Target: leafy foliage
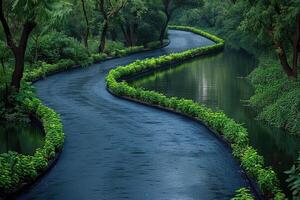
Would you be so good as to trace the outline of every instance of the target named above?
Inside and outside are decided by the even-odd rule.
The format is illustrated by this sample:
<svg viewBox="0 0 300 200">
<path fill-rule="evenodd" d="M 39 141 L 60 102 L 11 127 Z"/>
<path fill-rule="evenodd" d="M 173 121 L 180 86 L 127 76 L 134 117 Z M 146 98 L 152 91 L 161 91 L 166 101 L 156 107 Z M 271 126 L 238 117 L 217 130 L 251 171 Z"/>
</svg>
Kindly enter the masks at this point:
<svg viewBox="0 0 300 200">
<path fill-rule="evenodd" d="M 92 62 L 89 57 L 89 53 L 84 47 L 84 46 L 75 39 L 71 37 L 69 37 L 62 33 L 56 32 L 51 32 L 51 33 L 44 35 L 40 38 L 40 44 L 37 50 L 33 45 L 29 49 L 28 53 L 29 61 L 32 62 L 36 51 L 38 52 L 38 60 L 48 63 L 55 63 L 63 59 L 69 59 L 73 61 L 77 64 L 86 65 Z"/>
<path fill-rule="evenodd" d="M 299 199 L 300 197 L 300 154 L 299 156 L 295 164 L 295 165 L 292 166 L 290 170 L 286 171 L 285 173 L 289 175 L 289 179 L 288 177 L 287 181 L 289 184 L 289 186 L 292 191 L 292 193 L 295 199 Z"/>
<path fill-rule="evenodd" d="M 268 197 L 275 198 L 284 196 L 279 188 L 277 176 L 272 169 L 264 167 L 264 162 L 262 157 L 258 154 L 256 150 L 249 146 L 248 141 L 248 135 L 246 129 L 241 126 L 221 112 L 215 112 L 210 109 L 191 100 L 181 99 L 174 97 L 168 97 L 163 94 L 152 91 L 145 90 L 141 88 L 135 88 L 127 84 L 123 79 L 130 76 L 167 65 L 180 62 L 187 59 L 204 54 L 222 49 L 224 44 L 223 40 L 217 37 L 203 31 L 188 27 L 183 27 L 173 26 L 172 28 L 191 31 L 198 34 L 206 36 L 217 43 L 207 47 L 196 48 L 179 53 L 148 59 L 142 61 L 138 61 L 123 67 L 119 67 L 110 71 L 106 79 L 107 85 L 110 91 L 117 95 L 144 102 L 151 105 L 163 107 L 170 110 L 181 113 L 199 120 L 216 131 L 223 136 L 225 140 L 232 144 L 233 151 L 235 156 L 241 161 L 241 165 L 249 175 L 259 182 L 258 184 L 262 192 Z"/>
<path fill-rule="evenodd" d="M 45 133 L 46 134 L 44 146 L 40 149 L 38 149 L 34 155 L 30 156 L 19 154 L 12 152 L 0 155 L 0 190 L 1 194 L 6 194 L 14 191 L 24 183 L 30 182 L 36 178 L 42 172 L 47 168 L 48 162 L 52 160 L 57 152 L 61 149 L 64 141 L 64 137 L 63 130 L 59 115 L 49 108 L 43 105 L 40 100 L 39 100 L 34 97 L 32 92 L 27 92 L 22 88 L 21 92 L 18 95 L 18 101 L 22 103 L 23 109 L 31 113 L 36 113 L 37 115 L 42 121 Z M 20 94 L 24 93 L 24 95 Z"/>
<path fill-rule="evenodd" d="M 273 125 L 277 127 L 282 127 L 290 131 L 291 133 L 299 135 L 300 133 L 300 113 L 300 81 L 298 80 L 296 81 L 288 79 L 281 71 L 276 62 L 269 61 L 265 61 L 261 66 L 256 69 L 251 73 L 249 77 L 251 81 L 255 87 L 255 94 L 251 97 L 250 102 L 253 106 L 257 108 L 259 112 L 259 119 L 267 121 Z"/>
<path fill-rule="evenodd" d="M 251 195 L 249 190 L 245 188 L 242 188 L 236 191 L 236 193 L 237 193 L 235 197 L 230 200 L 254 200 L 253 196 Z"/>
</svg>

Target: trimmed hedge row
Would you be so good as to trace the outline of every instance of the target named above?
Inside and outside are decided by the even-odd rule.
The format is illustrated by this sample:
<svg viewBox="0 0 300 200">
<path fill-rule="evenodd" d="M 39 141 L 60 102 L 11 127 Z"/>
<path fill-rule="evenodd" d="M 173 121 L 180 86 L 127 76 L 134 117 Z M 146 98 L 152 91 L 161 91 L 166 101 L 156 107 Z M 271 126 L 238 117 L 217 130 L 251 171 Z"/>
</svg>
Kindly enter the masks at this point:
<svg viewBox="0 0 300 200">
<path fill-rule="evenodd" d="M 207 37 L 217 43 L 210 46 L 197 48 L 189 50 L 179 53 L 162 56 L 158 58 L 154 58 L 146 59 L 141 61 L 139 60 L 126 66 L 122 66 L 115 69 L 111 70 L 106 78 L 107 88 L 113 93 L 118 96 L 129 98 L 133 100 L 137 100 L 153 106 L 159 106 L 188 116 L 196 119 L 204 123 L 209 127 L 216 131 L 220 135 L 229 143 L 230 143 L 233 150 L 233 154 L 241 163 L 241 165 L 249 176 L 255 179 L 261 191 L 267 198 L 272 199 L 274 198 L 278 200 L 285 199 L 284 195 L 279 187 L 279 181 L 274 171 L 270 168 L 264 167 L 264 161 L 263 157 L 259 155 L 255 149 L 249 145 L 248 133 L 244 127 L 225 115 L 223 112 L 215 112 L 209 108 L 187 99 L 180 99 L 176 97 L 168 97 L 163 94 L 154 91 L 150 91 L 140 88 L 135 88 L 124 81 L 124 78 L 159 68 L 163 66 L 181 62 L 188 59 L 222 49 L 224 46 L 224 40 L 205 32 L 191 27 L 176 26 L 172 26 L 169 28 L 180 30 L 191 31 L 197 34 Z"/>
<path fill-rule="evenodd" d="M 36 115 L 42 122 L 46 136 L 43 148 L 38 148 L 33 156 L 28 155 L 24 155 L 13 152 L 4 153 L 0 155 L 0 194 L 4 196 L 14 192 L 25 184 L 31 182 L 37 178 L 39 174 L 40 174 L 46 170 L 50 162 L 54 160 L 56 153 L 62 149 L 64 141 L 64 136 L 62 124 L 59 116 L 56 112 L 49 108 L 43 105 L 39 99 L 32 97 L 26 97 L 23 102 L 24 106 L 27 110 L 28 113 L 32 113 Z"/>
<path fill-rule="evenodd" d="M 29 90 L 25 88 L 22 92 L 26 93 L 25 98 L 21 100 L 22 106 L 26 111 L 26 113 L 32 114 L 42 121 L 42 123 L 45 133 L 45 142 L 43 147 L 36 150 L 35 154 L 32 156 L 19 154 L 15 152 L 11 152 L 0 154 L 0 196 L 6 196 L 18 191 L 23 186 L 34 181 L 38 176 L 48 169 L 49 164 L 54 160 L 58 152 L 62 150 L 64 141 L 64 137 L 63 128 L 60 117 L 55 111 L 43 105 L 39 99 L 35 98 L 33 93 Z M 28 82 L 34 81 L 56 72 L 63 71 L 76 66 L 75 62 L 66 58 L 65 60 L 61 60 L 55 64 L 48 64 L 43 62 L 39 63 L 39 67 L 31 69 L 26 69 L 24 76 L 24 80 Z M 109 59 L 124 56 L 146 50 L 150 50 L 150 48 L 145 48 L 141 46 L 137 46 L 115 51 L 111 57 L 104 53 L 90 55 L 94 63 Z M 156 46 L 151 48 L 157 48 L 160 46 Z"/>
<path fill-rule="evenodd" d="M 39 63 L 39 67 L 31 69 L 26 69 L 24 77 L 24 80 L 29 81 L 33 81 L 46 76 L 50 74 L 69 69 L 75 66 L 76 66 L 76 64 L 73 60 L 67 59 L 62 59 L 57 63 L 53 64 L 49 64 L 44 62 Z M 155 46 L 144 48 L 143 46 L 139 46 L 129 47 L 128 48 L 114 51 L 110 56 L 104 53 L 94 54 L 91 55 L 92 63 L 95 63 L 107 60 L 107 59 L 111 59 L 125 56 L 143 51 L 145 51 L 155 49 L 160 47 L 160 43 L 155 43 Z M 165 45 L 169 42 L 165 41 Z"/>
</svg>

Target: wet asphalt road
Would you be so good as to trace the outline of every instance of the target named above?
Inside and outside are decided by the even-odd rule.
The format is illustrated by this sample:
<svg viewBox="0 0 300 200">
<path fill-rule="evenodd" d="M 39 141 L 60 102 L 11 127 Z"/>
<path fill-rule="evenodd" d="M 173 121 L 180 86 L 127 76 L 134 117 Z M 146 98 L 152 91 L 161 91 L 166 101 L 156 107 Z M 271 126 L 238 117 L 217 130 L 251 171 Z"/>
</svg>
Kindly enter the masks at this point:
<svg viewBox="0 0 300 200">
<path fill-rule="evenodd" d="M 169 46 L 159 50 L 151 51 L 111 60 L 85 68 L 77 69 L 51 76 L 44 80 L 35 83 L 38 96 L 45 104 L 61 114 L 66 138 L 64 150 L 56 166 L 39 182 L 28 191 L 21 195 L 18 199 L 71 200 L 83 199 L 94 200 L 114 200 L 119 199 L 146 200 L 157 200 L 228 199 L 233 196 L 235 190 L 247 184 L 240 171 L 241 169 L 233 158 L 228 148 L 214 137 L 207 128 L 200 124 L 183 117 L 116 98 L 106 91 L 105 77 L 110 69 L 133 62 L 137 59 L 142 59 L 185 50 L 190 48 L 212 44 L 212 42 L 195 34 L 181 31 L 169 31 L 171 42 Z"/>
</svg>

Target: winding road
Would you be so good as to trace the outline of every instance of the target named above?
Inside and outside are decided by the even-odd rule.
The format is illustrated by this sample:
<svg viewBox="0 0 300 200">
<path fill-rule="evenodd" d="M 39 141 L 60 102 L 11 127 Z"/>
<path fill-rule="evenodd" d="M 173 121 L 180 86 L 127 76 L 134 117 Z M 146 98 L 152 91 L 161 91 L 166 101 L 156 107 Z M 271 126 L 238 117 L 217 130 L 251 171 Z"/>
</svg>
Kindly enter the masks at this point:
<svg viewBox="0 0 300 200">
<path fill-rule="evenodd" d="M 185 50 L 200 46 L 212 44 L 210 40 L 189 32 L 169 30 L 170 45 L 162 49 L 141 53 L 96 64 L 89 67 L 71 70 L 51 76 L 46 79 L 35 83 L 38 96 L 45 104 L 61 114 L 66 140 L 63 152 L 56 166 L 40 181 L 24 194 L 20 195 L 18 199 L 71 200 L 117 200 L 121 199 L 140 200 L 157 200 L 228 199 L 233 196 L 235 190 L 247 184 L 238 164 L 233 158 L 229 149 L 221 142 L 215 138 L 205 126 L 181 116 L 122 100 L 113 96 L 106 91 L 105 78 L 109 70 L 118 66 L 127 64 L 137 60 Z"/>
</svg>

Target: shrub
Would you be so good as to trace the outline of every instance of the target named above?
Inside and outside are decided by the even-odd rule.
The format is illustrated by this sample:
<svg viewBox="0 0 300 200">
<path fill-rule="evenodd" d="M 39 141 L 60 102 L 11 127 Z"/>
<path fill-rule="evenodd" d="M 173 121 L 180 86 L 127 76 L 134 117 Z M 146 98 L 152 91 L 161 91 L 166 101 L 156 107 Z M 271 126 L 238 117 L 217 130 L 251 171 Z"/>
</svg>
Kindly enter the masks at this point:
<svg viewBox="0 0 300 200">
<path fill-rule="evenodd" d="M 241 164 L 247 172 L 249 174 L 253 177 L 257 178 L 259 173 L 259 169 L 260 171 L 264 164 L 264 162 L 263 157 L 259 155 L 258 154 L 256 150 L 251 147 L 248 147 L 244 152 L 244 153 L 241 159 Z"/>
<path fill-rule="evenodd" d="M 58 62 L 62 59 L 69 59 L 73 61 L 77 64 L 84 65 L 91 63 L 91 60 L 88 52 L 85 48 L 80 42 L 73 38 L 67 36 L 62 33 L 58 32 L 50 32 L 49 34 L 43 35 L 40 39 L 40 44 L 38 48 L 38 60 L 53 64 Z M 34 45 L 30 45 L 27 52 L 27 56 L 30 62 L 33 64 L 36 50 L 36 48 Z"/>
<path fill-rule="evenodd" d="M 278 63 L 271 60 L 264 60 L 249 76 L 250 79 L 255 88 L 255 94 L 251 97 L 250 101 L 251 105 L 257 108 L 259 112 L 258 119 L 264 120 L 268 122 L 273 126 L 285 128 L 293 134 L 300 135 L 300 80 L 289 80 L 283 72 L 282 74 L 282 70 Z"/>
<path fill-rule="evenodd" d="M 292 191 L 293 196 L 294 196 L 296 200 L 296 198 L 300 198 L 300 153 L 299 156 L 295 164 L 295 165 L 292 166 L 290 170 L 286 171 L 285 173 L 289 175 L 287 182 L 289 183 L 289 187 Z"/>
<path fill-rule="evenodd" d="M 49 160 L 53 159 L 57 151 L 58 151 L 63 147 L 64 137 L 63 130 L 59 115 L 49 108 L 43 105 L 40 100 L 36 99 L 30 85 L 23 83 L 21 90 L 18 94 L 14 96 L 15 100 L 19 106 L 26 112 L 31 113 L 36 113 L 37 115 L 42 121 L 44 128 L 45 134 L 46 134 L 44 146 L 36 151 L 36 153 L 32 156 L 24 155 L 13 152 L 10 152 L 6 154 L 0 154 L 0 188 L 1 194 L 7 194 L 15 191 L 18 187 L 24 183 L 29 182 L 35 179 L 41 171 L 43 171 L 47 168 Z"/>
<path fill-rule="evenodd" d="M 245 188 L 242 188 L 236 191 L 236 193 L 235 197 L 234 197 L 230 200 L 254 200 L 253 196 L 251 195 L 250 190 Z"/>
<path fill-rule="evenodd" d="M 266 169 L 260 169 L 258 172 L 258 184 L 262 192 L 263 192 L 266 194 L 273 194 L 278 192 L 278 189 L 279 181 L 274 171 L 270 168 Z"/>
</svg>

